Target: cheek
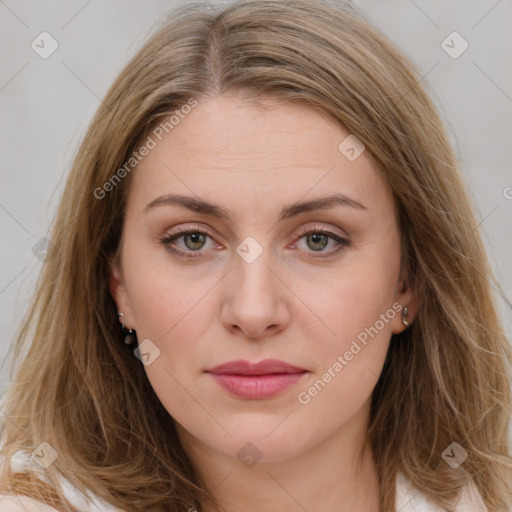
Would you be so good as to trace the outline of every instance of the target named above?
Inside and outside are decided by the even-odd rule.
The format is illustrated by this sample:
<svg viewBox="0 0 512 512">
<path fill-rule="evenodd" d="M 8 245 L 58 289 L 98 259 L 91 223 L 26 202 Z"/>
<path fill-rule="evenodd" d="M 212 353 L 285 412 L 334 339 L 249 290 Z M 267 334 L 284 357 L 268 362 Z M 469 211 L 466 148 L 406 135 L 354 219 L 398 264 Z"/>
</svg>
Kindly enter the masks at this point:
<svg viewBox="0 0 512 512">
<path fill-rule="evenodd" d="M 326 425 L 336 425 L 343 424 L 356 414 L 369 400 L 382 371 L 392 334 L 391 322 L 396 313 L 392 308 L 392 295 L 374 287 L 360 287 L 356 293 L 350 288 L 338 288 L 336 297 L 339 305 L 334 309 L 331 324 L 335 333 L 323 336 L 315 350 L 315 371 L 299 389 L 296 397 L 299 404 L 305 407 L 308 417 L 312 419 L 311 427 L 322 429 Z"/>
<path fill-rule="evenodd" d="M 172 262 L 164 248 L 146 247 L 131 242 L 127 236 L 124 266 L 126 279 L 127 291 L 138 334 L 164 344 L 171 340 L 181 339 L 174 334 L 186 327 L 194 330 L 201 327 L 202 309 L 207 302 L 206 292 L 211 286 L 208 281 L 212 278 L 205 275 L 193 275 L 193 269 L 177 269 L 176 264 Z"/>
<path fill-rule="evenodd" d="M 390 245 L 387 258 L 383 258 L 380 251 L 362 250 L 351 260 L 347 259 L 345 267 L 334 279 L 326 280 L 322 287 L 322 293 L 308 299 L 319 308 L 315 310 L 328 328 L 315 347 L 315 359 L 318 363 L 315 374 L 301 387 L 298 401 L 303 405 L 311 404 L 311 410 L 325 420 L 330 416 L 339 420 L 340 415 L 353 414 L 369 398 L 382 371 L 392 333 L 392 320 L 398 314 L 393 308 L 396 284 L 400 263 L 398 250 Z M 343 404 L 343 409 L 331 408 L 329 404 Z"/>
<path fill-rule="evenodd" d="M 398 254 L 391 260 L 385 260 L 369 251 L 367 255 L 362 252 L 353 256 L 353 261 L 347 261 L 343 269 L 337 274 L 326 279 L 316 288 L 319 292 L 307 299 L 308 303 L 313 304 L 314 310 L 322 320 L 325 325 L 325 339 L 332 341 L 324 345 L 324 352 L 332 352 L 332 350 L 342 350 L 350 345 L 351 341 L 376 324 L 385 339 L 391 335 L 391 320 L 394 315 L 393 305 L 396 291 L 396 282 L 399 271 L 399 261 Z M 383 325 L 381 315 L 388 313 Z"/>
<path fill-rule="evenodd" d="M 136 247 L 129 250 L 127 245 L 127 256 L 124 260 L 125 273 L 131 308 L 137 328 L 137 336 L 140 343 L 148 339 L 158 348 L 158 355 L 144 369 L 151 385 L 163 405 L 177 421 L 205 421 L 200 408 L 190 407 L 191 396 L 189 390 L 195 389 L 195 375 L 193 370 L 198 368 L 198 345 L 196 341 L 202 339 L 211 322 L 211 299 L 206 293 L 213 285 L 208 278 L 190 276 L 187 272 L 178 272 L 166 259 L 164 254 L 153 256 Z"/>
</svg>

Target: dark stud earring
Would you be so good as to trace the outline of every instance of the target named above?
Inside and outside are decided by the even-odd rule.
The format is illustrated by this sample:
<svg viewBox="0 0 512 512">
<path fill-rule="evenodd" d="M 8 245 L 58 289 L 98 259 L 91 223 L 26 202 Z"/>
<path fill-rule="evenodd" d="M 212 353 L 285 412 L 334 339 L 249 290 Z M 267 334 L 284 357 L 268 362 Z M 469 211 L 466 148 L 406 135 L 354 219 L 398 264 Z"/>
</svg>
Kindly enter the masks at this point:
<svg viewBox="0 0 512 512">
<path fill-rule="evenodd" d="M 128 345 L 132 344 L 136 339 L 136 331 L 133 329 L 126 329 L 126 328 L 123 321 L 124 314 L 119 312 L 118 316 L 122 326 L 122 331 L 125 337 L 124 338 L 124 343 Z"/>
</svg>

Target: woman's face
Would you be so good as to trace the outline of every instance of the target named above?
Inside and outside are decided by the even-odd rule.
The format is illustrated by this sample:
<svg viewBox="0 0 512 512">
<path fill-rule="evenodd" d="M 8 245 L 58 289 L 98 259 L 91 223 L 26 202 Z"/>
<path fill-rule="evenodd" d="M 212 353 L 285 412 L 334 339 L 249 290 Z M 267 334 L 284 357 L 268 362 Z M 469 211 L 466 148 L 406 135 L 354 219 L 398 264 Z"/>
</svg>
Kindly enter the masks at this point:
<svg viewBox="0 0 512 512">
<path fill-rule="evenodd" d="M 381 373 L 391 335 L 404 329 L 399 310 L 401 304 L 414 313 L 413 292 L 401 288 L 399 236 L 391 194 L 367 156 L 332 119 L 306 106 L 265 99 L 267 110 L 231 96 L 200 99 L 198 105 L 152 148 L 134 172 L 128 200 L 122 242 L 120 267 L 112 265 L 111 290 L 126 327 L 136 329 L 146 373 L 159 399 L 176 422 L 180 437 L 186 446 L 246 461 L 278 461 L 297 456 L 329 439 L 359 439 L 365 429 L 371 393 Z M 215 371 L 215 367 L 242 359 L 247 363 Z M 254 368 L 250 364 L 270 359 L 283 362 Z"/>
</svg>

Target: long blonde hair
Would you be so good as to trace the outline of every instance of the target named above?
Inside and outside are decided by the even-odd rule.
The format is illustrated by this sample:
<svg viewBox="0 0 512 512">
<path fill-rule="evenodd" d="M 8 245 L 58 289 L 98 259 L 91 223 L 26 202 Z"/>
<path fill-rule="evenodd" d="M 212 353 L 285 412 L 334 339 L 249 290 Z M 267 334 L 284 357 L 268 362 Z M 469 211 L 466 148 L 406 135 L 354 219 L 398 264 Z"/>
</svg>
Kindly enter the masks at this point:
<svg viewBox="0 0 512 512">
<path fill-rule="evenodd" d="M 325 112 L 362 141 L 392 191 L 402 237 L 403 261 L 411 269 L 411 284 L 421 291 L 421 306 L 412 328 L 392 338 L 384 370 L 374 391 L 365 447 L 371 445 L 381 484 L 381 507 L 384 512 L 394 512 L 396 475 L 400 472 L 436 503 L 450 511 L 462 486 L 472 477 L 490 511 L 504 510 L 512 504 L 512 466 L 507 439 L 511 394 L 508 370 L 512 362 L 512 352 L 499 321 L 491 289 L 494 281 L 456 161 L 441 122 L 414 66 L 350 4 L 312 0 L 254 0 L 226 7 L 220 13 L 204 4 L 189 4 L 173 12 L 117 78 L 95 116 L 74 161 L 51 234 L 51 244 L 32 305 L 15 342 L 11 385 L 3 398 L 2 451 L 8 460 L 19 449 L 32 450 L 44 440 L 60 455 L 45 472 L 55 488 L 31 477 L 7 470 L 0 480 L 0 490 L 32 496 L 65 511 L 68 507 L 57 480 L 60 473 L 81 490 L 89 489 L 113 505 L 130 512 L 200 509 L 207 500 L 215 504 L 181 446 L 171 418 L 150 386 L 142 364 L 123 343 L 116 309 L 108 288 L 109 260 L 117 253 L 131 173 L 99 194 L 156 125 L 194 98 L 199 103 L 208 96 L 236 92 L 252 100 L 272 96 L 313 106 Z M 457 470 L 446 464 L 441 454 L 455 441 L 469 456 Z"/>
</svg>

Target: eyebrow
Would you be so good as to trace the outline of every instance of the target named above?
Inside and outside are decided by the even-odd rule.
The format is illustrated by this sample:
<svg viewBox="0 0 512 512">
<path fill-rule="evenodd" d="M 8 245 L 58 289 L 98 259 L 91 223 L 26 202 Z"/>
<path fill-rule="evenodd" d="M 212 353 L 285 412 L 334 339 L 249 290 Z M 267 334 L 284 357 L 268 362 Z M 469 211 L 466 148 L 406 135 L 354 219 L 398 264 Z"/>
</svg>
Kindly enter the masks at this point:
<svg viewBox="0 0 512 512">
<path fill-rule="evenodd" d="M 224 220 L 229 221 L 232 216 L 229 210 L 219 205 L 214 204 L 195 197 L 177 194 L 167 194 L 159 197 L 150 202 L 145 208 L 144 213 L 156 207 L 167 206 L 178 206 L 183 207 L 200 214 L 209 215 Z M 346 206 L 360 210 L 367 210 L 367 207 L 355 199 L 340 193 L 299 203 L 294 203 L 284 207 L 281 212 L 279 217 L 279 221 L 285 220 L 306 212 L 325 210 L 338 206 Z"/>
</svg>

